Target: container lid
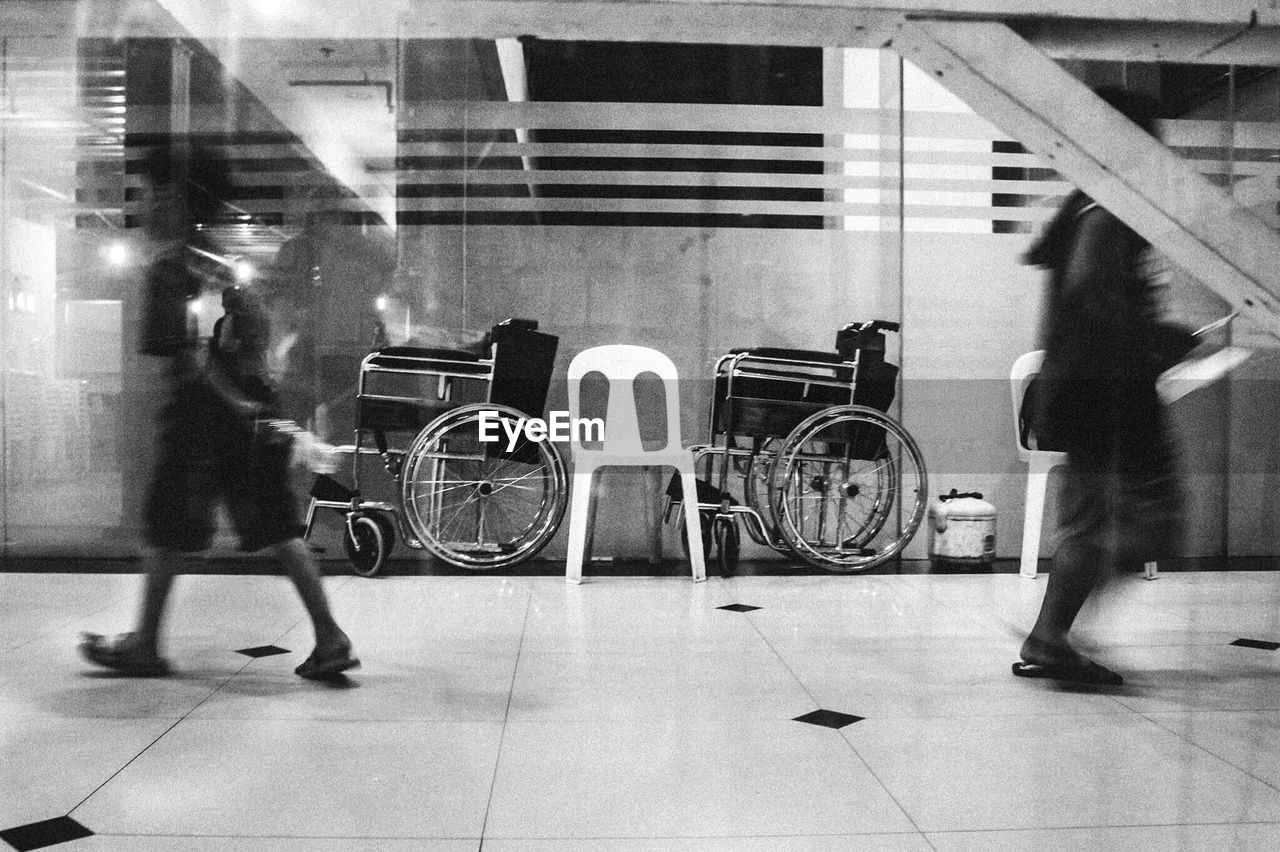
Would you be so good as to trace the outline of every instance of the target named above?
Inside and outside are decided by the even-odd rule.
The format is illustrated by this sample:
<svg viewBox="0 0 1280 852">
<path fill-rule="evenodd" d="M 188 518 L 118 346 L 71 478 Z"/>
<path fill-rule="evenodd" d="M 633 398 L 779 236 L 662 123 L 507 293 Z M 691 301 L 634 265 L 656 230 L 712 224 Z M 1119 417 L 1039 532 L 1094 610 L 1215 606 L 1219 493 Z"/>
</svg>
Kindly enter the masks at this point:
<svg viewBox="0 0 1280 852">
<path fill-rule="evenodd" d="M 938 514 L 944 515 L 953 520 L 990 520 L 996 518 L 996 509 L 994 505 L 982 499 L 983 495 L 978 492 L 961 493 L 953 488 L 949 494 L 939 495 L 938 502 L 931 508 Z"/>
</svg>

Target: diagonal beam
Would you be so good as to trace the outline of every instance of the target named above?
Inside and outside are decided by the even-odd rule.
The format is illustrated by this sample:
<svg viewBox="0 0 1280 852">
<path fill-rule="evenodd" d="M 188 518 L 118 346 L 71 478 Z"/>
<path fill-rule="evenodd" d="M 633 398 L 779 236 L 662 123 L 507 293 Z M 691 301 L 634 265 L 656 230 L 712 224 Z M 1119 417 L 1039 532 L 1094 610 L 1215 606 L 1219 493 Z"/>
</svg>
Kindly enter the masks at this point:
<svg viewBox="0 0 1280 852">
<path fill-rule="evenodd" d="M 1280 237 L 1258 217 L 1208 181 L 1182 159 L 1120 115 L 1069 74 L 1003 24 L 950 21 L 924 21 L 905 24 L 892 47 L 1037 155 L 1144 237 L 1161 252 L 1223 298 L 1261 330 L 1280 339 Z"/>
</svg>

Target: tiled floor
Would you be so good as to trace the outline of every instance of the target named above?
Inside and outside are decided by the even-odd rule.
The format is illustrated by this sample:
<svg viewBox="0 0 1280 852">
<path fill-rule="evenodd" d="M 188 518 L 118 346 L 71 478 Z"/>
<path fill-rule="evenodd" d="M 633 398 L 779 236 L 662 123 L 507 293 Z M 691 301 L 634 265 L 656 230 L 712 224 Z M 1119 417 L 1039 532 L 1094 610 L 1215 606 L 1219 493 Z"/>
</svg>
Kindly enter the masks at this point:
<svg viewBox="0 0 1280 852">
<path fill-rule="evenodd" d="M 1156 582 L 1122 578 L 1085 614 L 1081 639 L 1129 680 L 1119 691 L 1068 690 L 1010 676 L 1020 630 L 1031 623 L 1045 584 L 1011 575 L 749 576 L 695 585 L 685 578 L 597 578 L 575 587 L 556 577 L 442 576 L 328 579 L 336 608 L 366 664 L 341 688 L 300 681 L 291 672 L 310 646 L 309 628 L 287 582 L 275 577 L 195 576 L 182 578 L 172 612 L 169 647 L 180 674 L 167 680 L 135 681 L 92 672 L 74 655 L 76 632 L 123 630 L 131 620 L 138 576 L 0 573 L 0 831 L 67 816 L 95 834 L 46 847 L 61 850 L 429 850 L 626 850 L 807 850 L 1280 849 L 1280 652 L 1232 645 L 1239 638 L 1280 641 L 1280 573 L 1165 573 Z M 820 708 L 862 718 L 837 729 L 793 721 Z M 292 652 L 252 659 L 235 650 L 272 643 Z M 747 613 L 720 609 L 735 602 L 760 607 Z"/>
</svg>

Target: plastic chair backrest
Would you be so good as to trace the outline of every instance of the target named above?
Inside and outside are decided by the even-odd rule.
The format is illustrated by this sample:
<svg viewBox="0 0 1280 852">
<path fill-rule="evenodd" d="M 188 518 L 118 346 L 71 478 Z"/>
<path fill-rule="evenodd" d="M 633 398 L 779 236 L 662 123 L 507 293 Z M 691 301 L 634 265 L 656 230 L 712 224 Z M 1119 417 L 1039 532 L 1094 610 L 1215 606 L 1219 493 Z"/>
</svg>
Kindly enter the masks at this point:
<svg viewBox="0 0 1280 852">
<path fill-rule="evenodd" d="M 1010 371 L 1011 393 L 1013 409 L 1013 427 L 1015 442 L 1021 456 L 1027 461 L 1025 454 L 1039 451 L 1027 446 L 1022 437 L 1021 410 L 1026 391 L 1032 380 L 1041 370 L 1045 354 L 1044 350 L 1035 350 L 1020 356 L 1014 363 Z"/>
<path fill-rule="evenodd" d="M 621 344 L 595 347 L 580 352 L 571 362 L 567 372 L 570 415 L 576 421 L 581 415 L 581 382 L 588 375 L 597 371 L 604 376 L 609 386 L 603 447 L 599 450 L 586 450 L 575 440 L 572 446 L 574 454 L 597 452 L 615 456 L 634 456 L 639 459 L 647 455 L 681 449 L 678 374 L 672 361 L 662 352 L 646 347 Z M 666 407 L 666 447 L 646 451 L 642 442 L 634 392 L 634 379 L 645 373 L 655 373 L 664 384 Z"/>
</svg>

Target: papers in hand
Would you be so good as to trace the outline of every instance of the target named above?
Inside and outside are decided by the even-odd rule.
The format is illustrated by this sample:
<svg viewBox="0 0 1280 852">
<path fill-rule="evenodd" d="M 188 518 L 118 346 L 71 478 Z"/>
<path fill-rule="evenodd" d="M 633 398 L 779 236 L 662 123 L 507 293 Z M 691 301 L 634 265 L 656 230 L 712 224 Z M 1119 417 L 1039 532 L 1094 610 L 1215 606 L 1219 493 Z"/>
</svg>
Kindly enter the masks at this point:
<svg viewBox="0 0 1280 852">
<path fill-rule="evenodd" d="M 302 429 L 295 437 L 291 459 L 293 466 L 303 467 L 316 474 L 334 474 L 338 466 L 334 446 L 322 441 L 311 432 Z"/>
<path fill-rule="evenodd" d="M 1157 390 L 1163 402 L 1168 405 L 1195 390 L 1217 381 L 1242 364 L 1253 354 L 1253 350 L 1240 347 L 1227 346 L 1206 356 L 1182 361 L 1164 372 L 1157 381 Z"/>
</svg>

